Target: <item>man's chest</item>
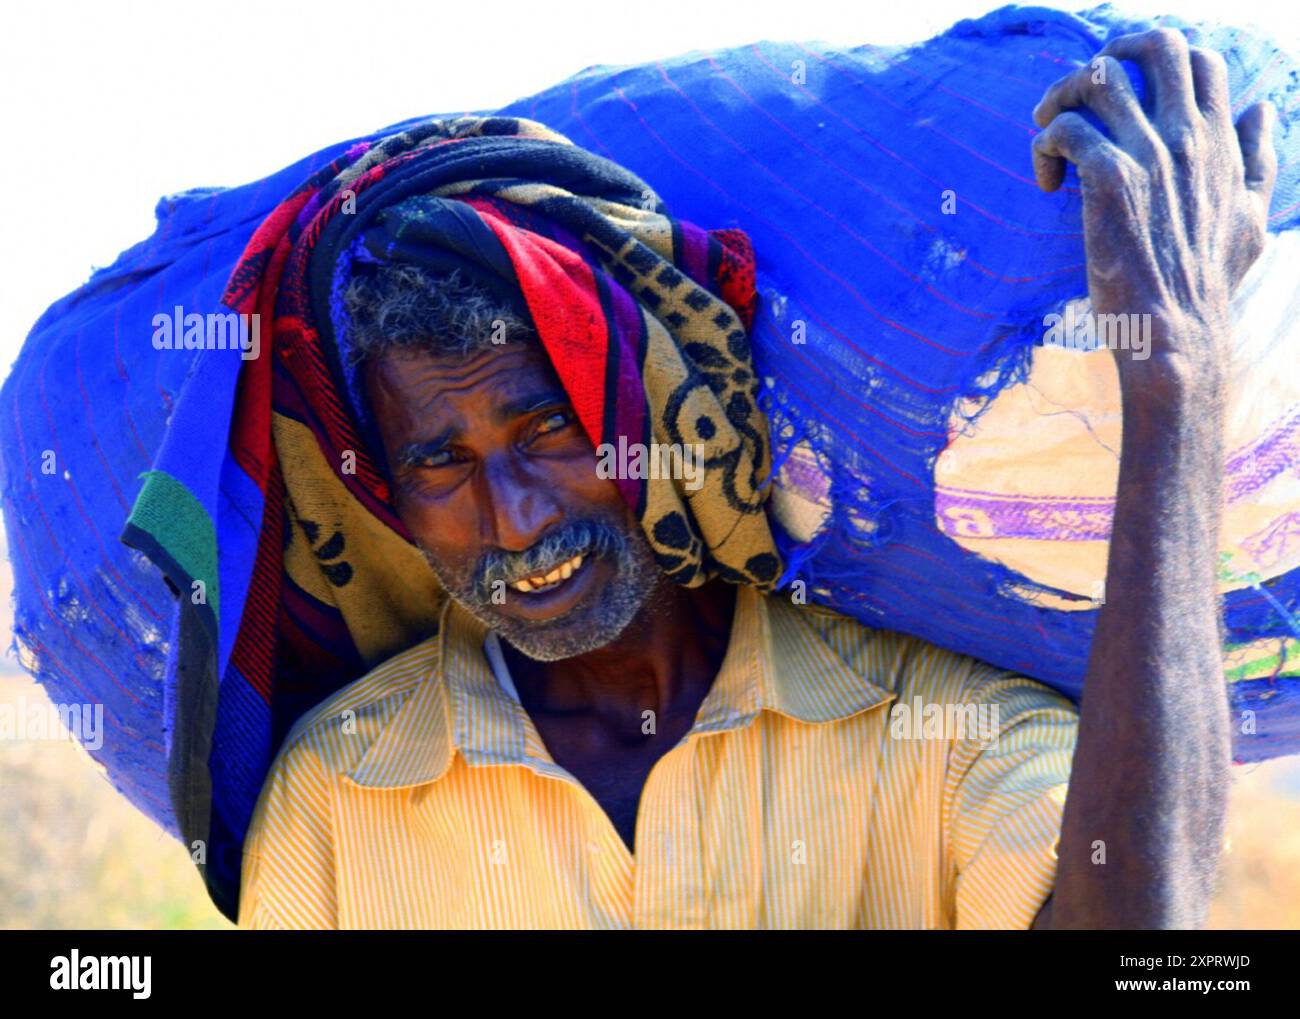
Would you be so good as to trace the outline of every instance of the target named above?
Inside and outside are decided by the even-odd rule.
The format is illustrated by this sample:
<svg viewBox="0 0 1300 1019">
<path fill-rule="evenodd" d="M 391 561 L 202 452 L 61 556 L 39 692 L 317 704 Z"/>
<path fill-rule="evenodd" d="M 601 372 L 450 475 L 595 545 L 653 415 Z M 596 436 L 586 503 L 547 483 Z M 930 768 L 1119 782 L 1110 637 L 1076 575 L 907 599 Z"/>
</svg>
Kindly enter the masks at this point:
<svg viewBox="0 0 1300 1019">
<path fill-rule="evenodd" d="M 626 928 L 941 926 L 943 856 L 936 826 L 940 807 L 915 778 L 889 785 L 901 794 L 877 798 L 877 761 L 868 748 L 879 743 L 879 724 L 864 716 L 845 725 L 800 726 L 770 718 L 741 730 L 691 737 L 651 762 L 640 759 L 606 777 L 578 762 L 577 773 L 552 759 L 522 764 L 469 763 L 459 756 L 441 780 L 427 786 L 392 790 L 378 800 L 371 791 L 348 791 L 338 813 L 340 851 L 365 846 L 364 860 L 338 860 L 340 920 L 351 926 Z M 634 824 L 637 836 L 634 854 L 622 836 Z"/>
<path fill-rule="evenodd" d="M 635 852 L 635 833 L 638 808 L 645 782 L 654 762 L 646 762 L 638 758 L 631 760 L 576 761 L 557 757 L 557 762 L 574 777 L 605 814 L 629 852 Z"/>
<path fill-rule="evenodd" d="M 568 773 L 605 814 L 629 852 L 634 852 L 639 803 L 648 778 L 658 761 L 685 736 L 689 729 L 690 718 L 664 719 L 662 731 L 658 725 L 642 725 L 628 733 L 612 732 L 588 719 L 571 720 L 533 715 L 534 725 L 556 765 Z"/>
</svg>

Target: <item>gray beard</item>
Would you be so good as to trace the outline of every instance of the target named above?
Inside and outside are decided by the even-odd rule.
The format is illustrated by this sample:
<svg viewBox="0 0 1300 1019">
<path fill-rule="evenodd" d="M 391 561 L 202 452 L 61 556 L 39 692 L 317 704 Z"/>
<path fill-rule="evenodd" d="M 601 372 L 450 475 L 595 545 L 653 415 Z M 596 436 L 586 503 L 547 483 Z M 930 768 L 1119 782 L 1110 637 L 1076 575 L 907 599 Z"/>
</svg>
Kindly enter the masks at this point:
<svg viewBox="0 0 1300 1019">
<path fill-rule="evenodd" d="M 604 554 L 614 561 L 615 571 L 610 583 L 600 597 L 591 596 L 560 617 L 538 623 L 503 615 L 484 593 L 483 586 L 463 570 L 447 569 L 435 562 L 426 551 L 425 557 L 440 583 L 453 601 L 524 655 L 537 661 L 548 662 L 574 657 L 606 646 L 618 638 L 656 589 L 661 576 L 651 550 L 643 535 L 636 529 L 627 539 Z"/>
</svg>

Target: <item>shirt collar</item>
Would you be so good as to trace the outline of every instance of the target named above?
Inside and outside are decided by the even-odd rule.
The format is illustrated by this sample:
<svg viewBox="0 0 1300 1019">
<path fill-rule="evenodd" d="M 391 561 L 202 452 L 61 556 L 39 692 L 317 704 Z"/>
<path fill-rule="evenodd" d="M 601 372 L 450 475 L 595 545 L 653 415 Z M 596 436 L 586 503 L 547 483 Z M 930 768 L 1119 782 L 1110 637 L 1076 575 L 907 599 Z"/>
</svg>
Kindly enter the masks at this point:
<svg viewBox="0 0 1300 1019">
<path fill-rule="evenodd" d="M 460 752 L 469 765 L 519 764 L 558 778 L 567 775 L 552 759 L 516 695 L 502 687 L 483 652 L 488 629 L 449 599 L 437 634 L 418 649 L 429 661 L 424 677 L 347 777 L 365 787 L 396 788 L 434 782 L 448 770 L 453 752 Z M 764 596 L 748 586 L 739 586 L 730 640 L 720 671 L 702 705 L 688 737 L 744 727 L 765 709 L 806 723 L 825 723 L 845 718 L 892 700 L 896 693 L 852 669 L 812 624 L 811 610 L 802 610 L 780 596 Z"/>
</svg>

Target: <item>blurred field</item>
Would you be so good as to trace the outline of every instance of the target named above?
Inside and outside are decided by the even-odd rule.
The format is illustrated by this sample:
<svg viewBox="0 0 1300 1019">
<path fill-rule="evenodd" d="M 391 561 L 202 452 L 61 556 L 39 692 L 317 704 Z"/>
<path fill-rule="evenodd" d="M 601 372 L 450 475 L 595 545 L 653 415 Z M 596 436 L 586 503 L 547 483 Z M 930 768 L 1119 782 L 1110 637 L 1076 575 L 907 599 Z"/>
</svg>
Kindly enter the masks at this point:
<svg viewBox="0 0 1300 1019">
<path fill-rule="evenodd" d="M 185 850 L 118 795 L 86 752 L 69 740 L 0 741 L 0 928 L 99 928 L 234 929 L 211 905 Z M 1213 928 L 1300 928 L 1300 758 L 1235 769 L 1230 822 L 1230 851 L 1224 858 L 1222 887 L 1211 916 Z M 45 698 L 42 689 L 23 673 L 0 673 L 0 702 Z"/>
<path fill-rule="evenodd" d="M 1229 850 L 1222 861 L 1220 890 L 1211 913 L 1210 927 L 1232 929 L 1300 929 L 1300 757 L 1293 756 L 1279 760 L 1236 768 L 1229 818 Z"/>
<path fill-rule="evenodd" d="M 118 795 L 88 753 L 76 742 L 65 740 L 0 741 L 0 928 L 223 928 L 234 929 L 208 901 L 201 881 L 184 848 Z M 47 701 L 41 687 L 24 674 L 0 675 L 0 702 Z"/>
</svg>

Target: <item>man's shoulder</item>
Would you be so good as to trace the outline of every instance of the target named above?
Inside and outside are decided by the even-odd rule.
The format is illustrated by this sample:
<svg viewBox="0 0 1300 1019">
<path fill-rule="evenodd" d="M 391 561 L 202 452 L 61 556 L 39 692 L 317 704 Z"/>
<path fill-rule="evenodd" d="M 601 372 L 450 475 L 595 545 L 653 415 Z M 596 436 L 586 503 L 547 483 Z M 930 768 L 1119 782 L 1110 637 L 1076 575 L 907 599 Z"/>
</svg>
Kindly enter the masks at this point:
<svg viewBox="0 0 1300 1019">
<path fill-rule="evenodd" d="M 1075 710 L 1069 699 L 1038 680 L 946 648 L 913 635 L 877 627 L 821 605 L 810 603 L 795 605 L 786 595 L 769 595 L 769 611 L 796 617 L 818 635 L 853 671 L 897 695 L 901 702 L 918 697 L 926 701 L 964 704 L 979 701 L 1033 702 L 1046 706 Z"/>
<path fill-rule="evenodd" d="M 885 688 L 901 694 L 918 682 L 945 685 L 960 684 L 962 677 L 983 665 L 976 660 L 903 632 L 879 627 L 816 603 L 798 603 L 786 596 L 775 594 L 768 597 L 769 613 L 775 618 L 794 619 L 811 630 L 852 670 Z"/>
<path fill-rule="evenodd" d="M 306 755 L 327 772 L 337 774 L 350 772 L 410 698 L 423 684 L 441 682 L 441 671 L 437 666 L 442 644 L 435 635 L 385 660 L 362 676 L 339 689 L 299 717 L 284 739 L 275 766 L 283 767 L 299 763 Z"/>
</svg>

